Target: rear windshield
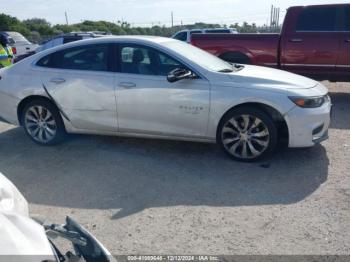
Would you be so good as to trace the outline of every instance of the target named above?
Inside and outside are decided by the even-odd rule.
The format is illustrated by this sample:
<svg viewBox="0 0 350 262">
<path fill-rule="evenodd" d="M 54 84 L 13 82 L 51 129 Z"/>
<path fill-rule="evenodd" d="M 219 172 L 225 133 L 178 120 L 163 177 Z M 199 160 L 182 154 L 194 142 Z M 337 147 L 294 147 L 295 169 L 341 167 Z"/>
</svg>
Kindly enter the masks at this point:
<svg viewBox="0 0 350 262">
<path fill-rule="evenodd" d="M 15 41 L 10 37 L 8 37 L 8 41 L 10 45 L 16 44 L 15 43 Z"/>
<path fill-rule="evenodd" d="M 203 32 L 199 30 L 194 30 L 196 31 L 192 31 L 190 32 L 191 36 L 193 34 L 200 34 Z"/>
<path fill-rule="evenodd" d="M 30 43 L 22 34 L 15 32 L 7 32 L 7 33 L 10 37 L 11 38 L 12 38 L 15 43 L 21 43 L 30 44 Z"/>
<path fill-rule="evenodd" d="M 68 37 L 64 37 L 63 41 L 63 45 L 64 44 L 80 40 L 84 39 L 83 38 L 82 36 L 70 36 Z"/>
<path fill-rule="evenodd" d="M 206 33 L 230 33 L 230 30 L 224 29 L 219 29 L 215 30 L 206 30 Z"/>
<path fill-rule="evenodd" d="M 345 8 L 345 19 L 344 23 L 345 21 L 345 26 L 344 30 L 346 31 L 350 31 L 350 7 L 346 7 L 348 8 Z"/>
</svg>

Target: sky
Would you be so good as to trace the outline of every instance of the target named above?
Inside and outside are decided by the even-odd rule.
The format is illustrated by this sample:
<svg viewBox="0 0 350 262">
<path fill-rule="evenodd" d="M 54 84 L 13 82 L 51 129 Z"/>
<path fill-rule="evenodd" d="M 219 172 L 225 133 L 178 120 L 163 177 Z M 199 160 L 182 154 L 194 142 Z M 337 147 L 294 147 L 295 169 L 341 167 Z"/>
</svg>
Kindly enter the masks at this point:
<svg viewBox="0 0 350 262">
<path fill-rule="evenodd" d="M 289 6 L 302 5 L 342 3 L 349 3 L 349 1 L 337 0 L 231 0 L 9 0 L 0 0 L 1 12 L 18 18 L 22 20 L 35 17 L 44 18 L 52 24 L 61 24 L 66 23 L 65 16 L 66 11 L 69 24 L 77 23 L 86 20 L 91 20 L 95 21 L 102 20 L 113 22 L 122 21 L 128 22 L 133 26 L 171 25 L 171 12 L 173 12 L 175 25 L 199 22 L 226 24 L 228 25 L 245 21 L 250 23 L 254 22 L 260 25 L 266 24 L 270 15 L 271 5 L 280 7 L 282 22 L 286 10 Z"/>
</svg>

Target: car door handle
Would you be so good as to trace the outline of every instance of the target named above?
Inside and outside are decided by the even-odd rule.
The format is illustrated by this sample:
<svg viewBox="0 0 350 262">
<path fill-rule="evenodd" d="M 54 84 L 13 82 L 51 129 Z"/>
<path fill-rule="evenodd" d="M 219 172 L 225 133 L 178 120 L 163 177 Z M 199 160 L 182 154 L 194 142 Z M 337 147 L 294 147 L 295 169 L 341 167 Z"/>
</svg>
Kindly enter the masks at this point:
<svg viewBox="0 0 350 262">
<path fill-rule="evenodd" d="M 303 42 L 303 39 L 299 38 L 293 38 L 288 41 L 298 43 L 300 42 Z"/>
<path fill-rule="evenodd" d="M 56 84 L 60 84 L 65 82 L 66 80 L 62 78 L 54 78 L 49 81 Z"/>
<path fill-rule="evenodd" d="M 350 43 L 350 39 L 345 39 L 344 41 L 348 43 Z"/>
<path fill-rule="evenodd" d="M 136 84 L 131 82 L 120 82 L 119 85 L 119 87 L 122 87 L 128 89 L 136 87 Z"/>
</svg>

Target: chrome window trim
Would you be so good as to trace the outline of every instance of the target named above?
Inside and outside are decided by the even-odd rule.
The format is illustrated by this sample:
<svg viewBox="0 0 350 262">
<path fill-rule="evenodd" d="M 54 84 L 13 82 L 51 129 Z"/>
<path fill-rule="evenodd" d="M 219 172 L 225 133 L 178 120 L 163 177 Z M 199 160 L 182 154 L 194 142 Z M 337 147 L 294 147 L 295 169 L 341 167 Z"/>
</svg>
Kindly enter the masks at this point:
<svg viewBox="0 0 350 262">
<path fill-rule="evenodd" d="M 336 65 L 332 64 L 334 65 L 326 64 L 300 64 L 282 63 L 283 66 L 298 66 L 313 67 L 336 67 Z"/>
<path fill-rule="evenodd" d="M 276 66 L 279 64 L 277 63 L 261 63 L 264 65 L 272 66 Z"/>
<path fill-rule="evenodd" d="M 294 32 L 301 33 L 307 33 L 305 32 L 310 33 L 337 33 L 346 32 L 350 33 L 350 31 L 343 30 L 343 31 L 338 30 L 332 31 L 313 31 L 309 30 L 311 31 L 305 30 L 297 30 Z"/>
<path fill-rule="evenodd" d="M 345 68 L 350 68 L 350 65 L 336 65 L 336 67 Z"/>
<path fill-rule="evenodd" d="M 282 63 L 282 66 L 296 66 L 313 67 L 331 67 L 335 68 L 338 67 L 345 68 L 349 67 L 350 69 L 350 65 L 335 65 L 331 64 L 333 65 L 327 64 L 290 64 Z"/>
</svg>

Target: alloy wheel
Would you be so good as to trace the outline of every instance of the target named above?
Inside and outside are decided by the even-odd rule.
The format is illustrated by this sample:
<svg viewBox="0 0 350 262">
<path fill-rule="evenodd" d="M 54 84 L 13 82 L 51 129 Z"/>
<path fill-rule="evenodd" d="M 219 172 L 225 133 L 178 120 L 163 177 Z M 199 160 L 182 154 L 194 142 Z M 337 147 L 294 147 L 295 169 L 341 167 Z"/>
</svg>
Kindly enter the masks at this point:
<svg viewBox="0 0 350 262">
<path fill-rule="evenodd" d="M 48 109 L 40 105 L 36 105 L 29 108 L 28 109 L 25 115 L 25 127 L 30 136 L 35 140 L 41 143 L 48 143 L 55 138 L 57 131 L 57 125 L 52 113 Z"/>
<path fill-rule="evenodd" d="M 268 128 L 266 124 L 262 120 L 255 116 L 250 115 L 242 115 L 236 116 L 227 121 L 223 127 L 221 134 L 222 141 L 225 148 L 230 154 L 237 158 L 242 159 L 253 159 L 258 157 L 264 153 L 267 149 L 269 145 L 270 141 L 270 136 Z"/>
</svg>

